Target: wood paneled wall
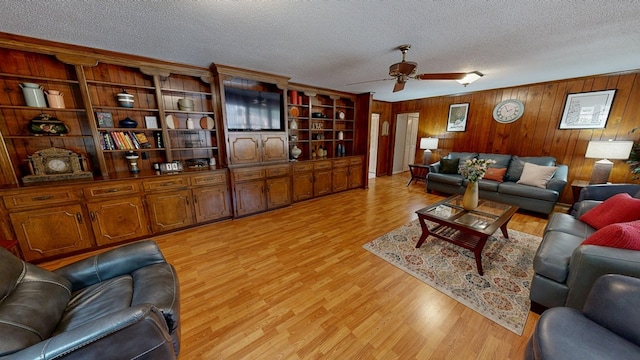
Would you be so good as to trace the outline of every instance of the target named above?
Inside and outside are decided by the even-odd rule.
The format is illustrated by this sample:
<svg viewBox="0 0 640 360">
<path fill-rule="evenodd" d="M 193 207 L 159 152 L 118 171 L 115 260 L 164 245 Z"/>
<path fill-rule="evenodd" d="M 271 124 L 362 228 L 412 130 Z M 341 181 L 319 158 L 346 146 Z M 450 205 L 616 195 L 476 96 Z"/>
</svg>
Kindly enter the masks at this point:
<svg viewBox="0 0 640 360">
<path fill-rule="evenodd" d="M 470 151 L 492 153 L 514 154 L 520 156 L 554 156 L 558 163 L 569 165 L 569 184 L 574 180 L 589 180 L 595 159 L 586 159 L 584 156 L 589 140 L 639 140 L 640 132 L 631 133 L 632 129 L 640 126 L 640 70 L 631 72 L 592 76 L 454 95 L 420 99 L 393 103 L 390 118 L 394 125 L 396 113 L 420 112 L 418 137 L 433 136 L 439 138 L 439 149 L 434 152 L 433 162 L 452 151 Z M 559 124 L 568 94 L 612 89 L 617 89 L 605 129 L 559 130 Z M 501 124 L 492 119 L 493 108 L 501 101 L 513 98 L 520 100 L 525 106 L 524 115 L 513 124 Z M 458 103 L 470 103 L 466 132 L 446 132 L 449 105 Z M 633 182 L 628 165 L 622 160 L 614 160 L 614 167 L 610 179 L 613 183 Z M 380 141 L 381 153 L 388 153 L 385 157 L 388 163 L 392 160 L 393 144 Z M 564 203 L 572 203 L 571 189 L 568 185 L 559 200 Z M 373 112 L 387 112 L 388 103 L 374 101 Z M 417 148 L 415 161 L 419 163 L 422 151 Z M 390 169 L 392 165 L 387 164 L 386 168 Z"/>
</svg>

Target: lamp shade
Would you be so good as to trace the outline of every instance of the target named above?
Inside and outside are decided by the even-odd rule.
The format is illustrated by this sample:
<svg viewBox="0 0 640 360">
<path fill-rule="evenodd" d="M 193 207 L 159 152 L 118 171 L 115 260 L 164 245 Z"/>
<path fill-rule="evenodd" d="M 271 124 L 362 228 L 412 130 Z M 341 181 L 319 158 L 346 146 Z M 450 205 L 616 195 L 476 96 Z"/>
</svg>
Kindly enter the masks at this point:
<svg viewBox="0 0 640 360">
<path fill-rule="evenodd" d="M 421 138 L 420 141 L 420 149 L 437 149 L 438 145 L 438 138 L 427 137 L 425 138 Z"/>
<path fill-rule="evenodd" d="M 585 156 L 587 158 L 610 159 L 628 159 L 634 142 L 632 141 L 589 141 Z"/>
<path fill-rule="evenodd" d="M 465 87 L 468 85 L 484 76 L 483 74 L 477 71 L 472 72 L 468 73 L 461 79 L 455 80 L 459 83 L 465 86 Z"/>
</svg>

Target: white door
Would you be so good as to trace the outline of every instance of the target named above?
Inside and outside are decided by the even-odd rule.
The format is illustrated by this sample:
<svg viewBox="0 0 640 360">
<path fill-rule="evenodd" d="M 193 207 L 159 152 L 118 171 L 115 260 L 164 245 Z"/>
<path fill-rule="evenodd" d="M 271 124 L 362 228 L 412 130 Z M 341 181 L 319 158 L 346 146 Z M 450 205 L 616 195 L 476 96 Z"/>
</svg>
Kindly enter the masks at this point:
<svg viewBox="0 0 640 360">
<path fill-rule="evenodd" d="M 371 128 L 370 137 L 369 161 L 368 168 L 369 178 L 373 178 L 376 177 L 377 167 L 378 140 L 379 122 L 379 114 L 373 112 L 371 120 L 370 130 Z"/>
<path fill-rule="evenodd" d="M 393 162 L 393 174 L 404 172 L 409 170 L 408 165 L 414 163 L 418 125 L 419 113 L 409 113 L 405 114 L 398 114 L 396 121 L 396 129 Z"/>
</svg>

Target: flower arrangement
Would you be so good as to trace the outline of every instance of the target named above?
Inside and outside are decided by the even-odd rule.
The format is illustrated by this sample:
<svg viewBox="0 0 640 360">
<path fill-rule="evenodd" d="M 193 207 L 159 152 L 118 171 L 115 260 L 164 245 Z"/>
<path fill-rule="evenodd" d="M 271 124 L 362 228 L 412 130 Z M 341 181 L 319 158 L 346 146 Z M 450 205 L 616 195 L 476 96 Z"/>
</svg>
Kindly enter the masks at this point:
<svg viewBox="0 0 640 360">
<path fill-rule="evenodd" d="M 487 169 L 490 165 L 495 163 L 497 161 L 490 159 L 475 159 L 466 160 L 465 163 L 459 166 L 459 172 L 464 178 L 470 182 L 476 182 L 483 178 L 486 173 Z"/>
</svg>

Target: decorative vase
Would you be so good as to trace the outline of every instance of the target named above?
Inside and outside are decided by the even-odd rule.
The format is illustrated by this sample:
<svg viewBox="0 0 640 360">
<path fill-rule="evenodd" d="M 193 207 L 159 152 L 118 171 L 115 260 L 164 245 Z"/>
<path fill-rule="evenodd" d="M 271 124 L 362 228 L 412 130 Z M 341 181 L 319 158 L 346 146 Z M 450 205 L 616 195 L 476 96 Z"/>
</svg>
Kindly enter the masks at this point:
<svg viewBox="0 0 640 360">
<path fill-rule="evenodd" d="M 34 83 L 28 83 L 27 82 L 19 84 L 19 87 L 22 89 L 25 100 L 27 106 L 34 107 L 40 107 L 42 108 L 47 107 L 43 90 L 43 87 L 38 84 Z"/>
<path fill-rule="evenodd" d="M 465 191 L 462 202 L 462 206 L 467 210 L 471 210 L 475 209 L 478 205 L 478 182 L 469 182 Z"/>
<path fill-rule="evenodd" d="M 50 108 L 65 108 L 63 97 L 63 95 L 60 91 L 56 90 L 50 90 L 48 91 L 44 91 L 45 94 Z"/>
<path fill-rule="evenodd" d="M 298 129 L 298 125 L 296 120 L 294 119 L 292 119 L 290 123 L 290 124 L 289 128 L 293 130 L 296 129 Z"/>
<path fill-rule="evenodd" d="M 296 159 L 301 155 L 302 151 L 302 150 L 295 145 L 294 145 L 291 150 L 291 154 L 294 159 Z"/>
</svg>

